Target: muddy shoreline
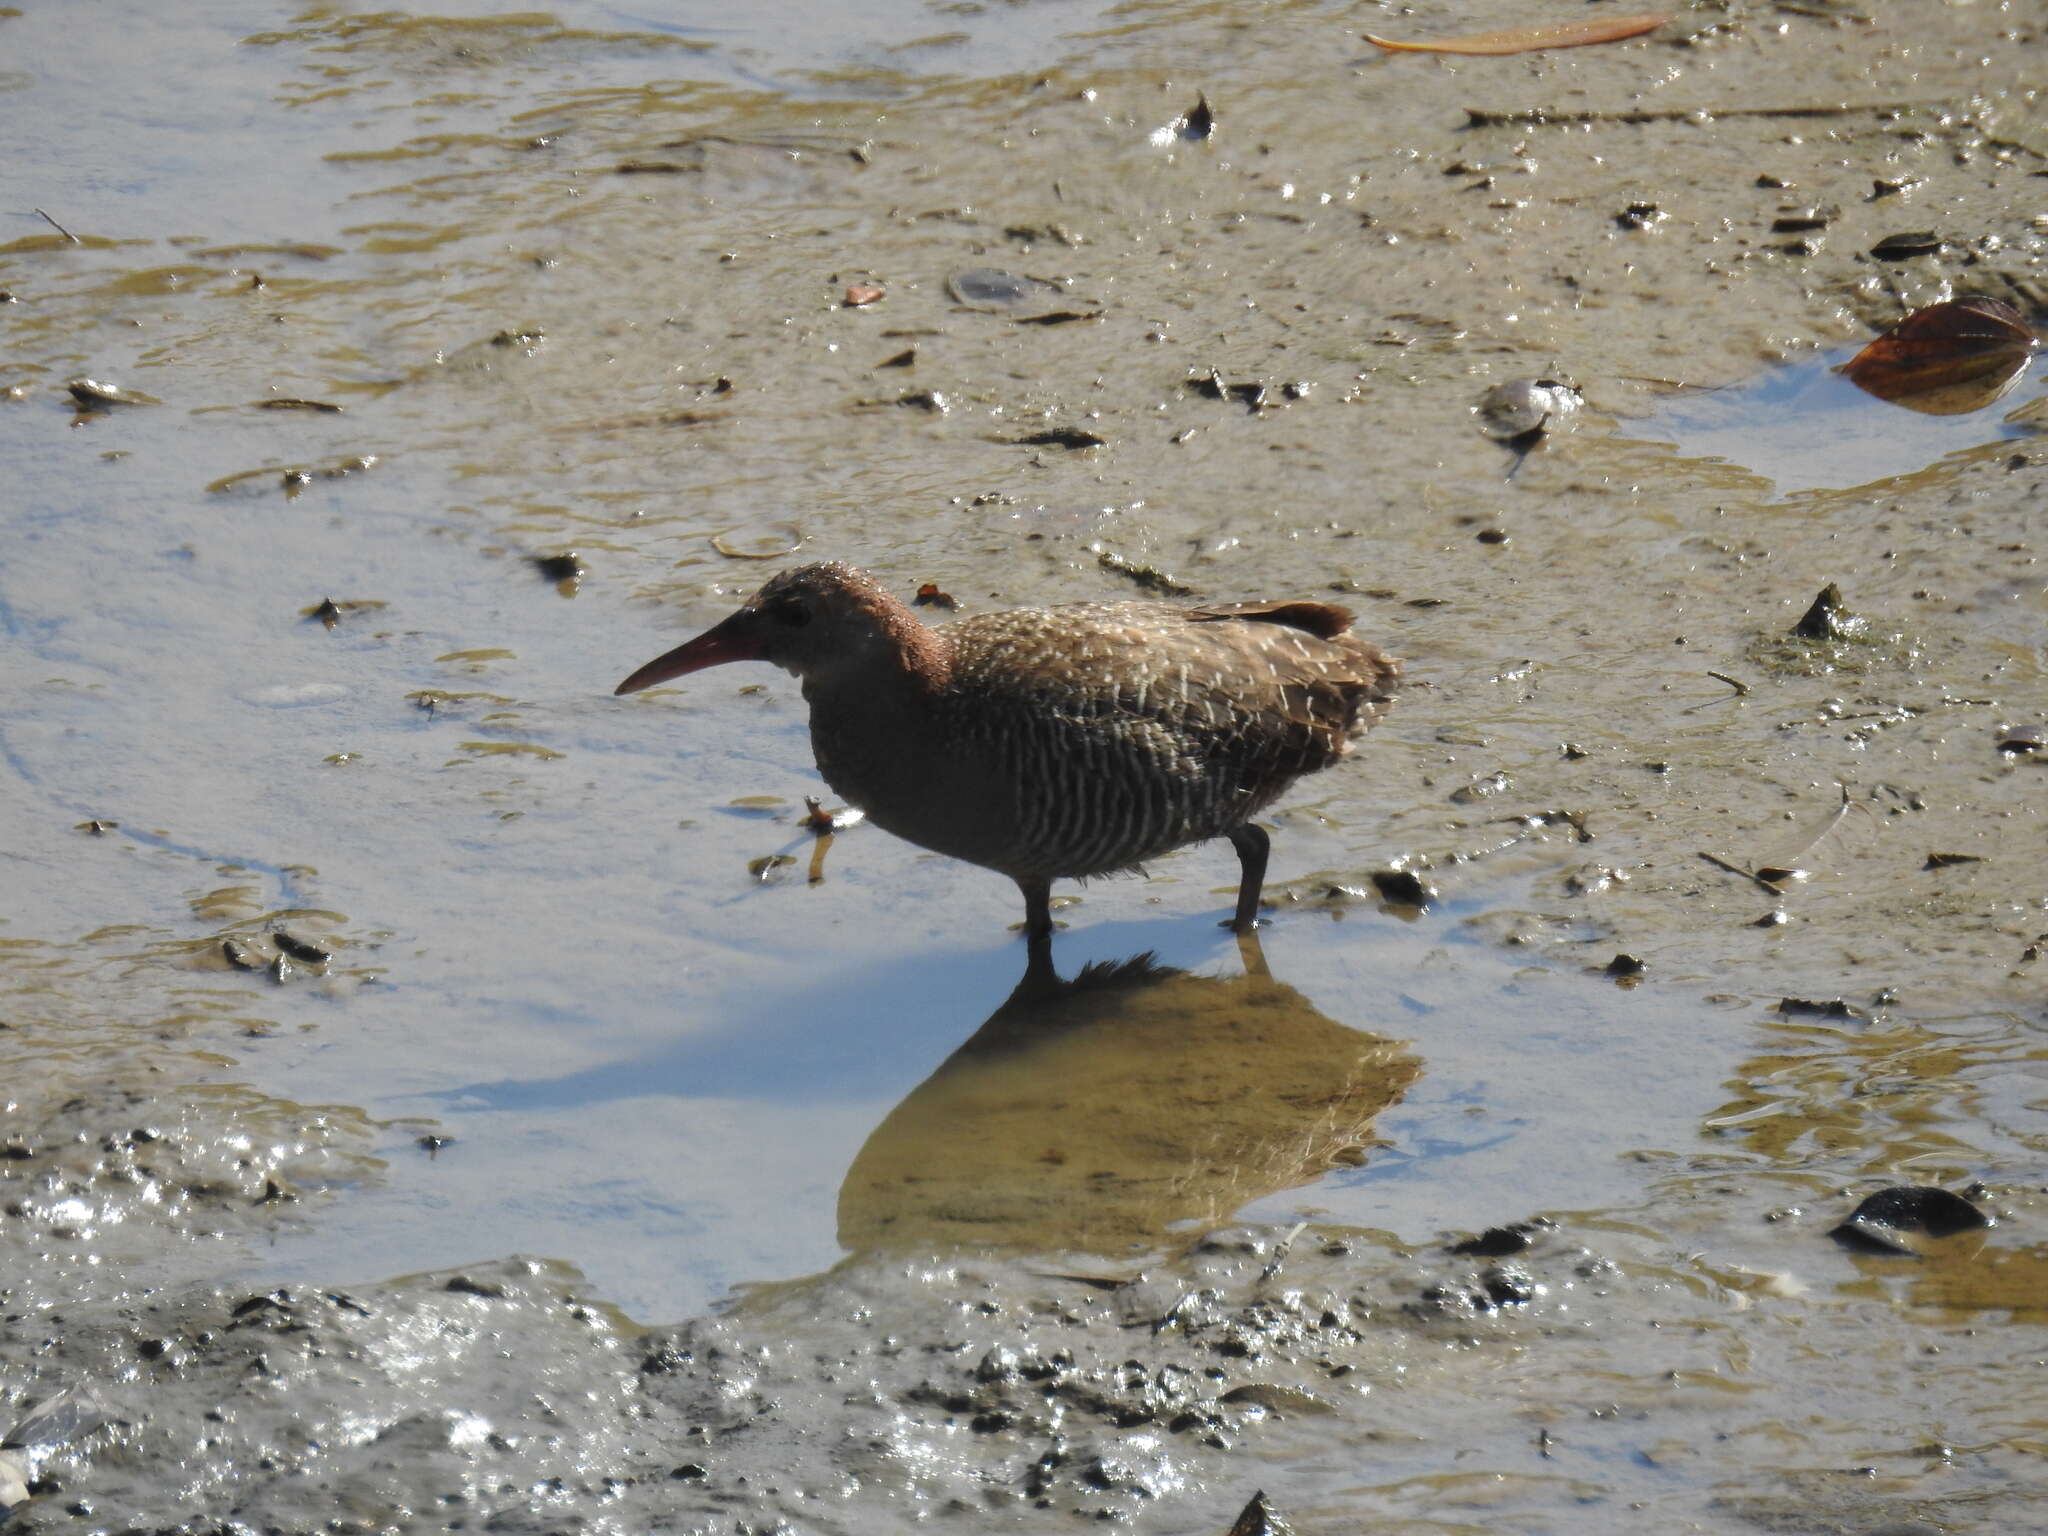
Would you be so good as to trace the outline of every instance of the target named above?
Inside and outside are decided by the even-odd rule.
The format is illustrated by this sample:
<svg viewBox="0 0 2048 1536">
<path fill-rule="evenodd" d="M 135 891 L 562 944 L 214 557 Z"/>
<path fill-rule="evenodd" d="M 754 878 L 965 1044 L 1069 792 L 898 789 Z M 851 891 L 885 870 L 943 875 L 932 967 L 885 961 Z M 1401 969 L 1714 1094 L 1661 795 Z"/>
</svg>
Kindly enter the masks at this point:
<svg viewBox="0 0 2048 1536">
<path fill-rule="evenodd" d="M 22 1453 L 18 1531 L 1035 1531 L 1086 1521 L 1221 1536 L 1258 1488 L 1298 1531 L 2006 1532 L 2042 1524 L 2043 1144 L 2048 444 L 2022 422 L 1882 480 L 1818 433 L 1810 489 L 1637 432 L 1662 405 L 1863 339 L 1918 305 L 1975 292 L 2048 314 L 2038 16 L 1890 0 L 1868 7 L 1700 6 L 1645 41 L 1506 59 L 1368 58 L 1359 31 L 1469 31 L 1462 12 L 1185 3 L 1114 15 L 999 77 L 943 75 L 946 39 L 778 92 L 687 73 L 719 48 L 563 18 L 235 18 L 139 33 L 274 135 L 241 174 L 192 156 L 110 189 L 88 135 L 22 201 L 76 205 L 0 244 L 0 431 L 22 478 L 1 585 L 0 758 L 0 1427 L 62 1390 L 104 1422 Z M 1066 972 L 1160 956 L 1137 990 L 1019 1016 L 1001 883 L 864 833 L 837 839 L 822 884 L 746 873 L 785 844 L 808 777 L 799 700 L 780 677 L 607 697 L 618 676 L 754 587 L 782 549 L 942 585 L 972 610 L 1172 588 L 1202 596 L 1333 595 L 1407 661 L 1413 686 L 1355 763 L 1280 808 L 1266 957 L 1225 949 L 1212 928 L 1228 850 L 1080 891 L 1059 946 Z M 1902 1183 L 1968 1191 L 1997 1224 L 1894 1258 L 1852 1254 L 1826 1235 L 1865 1194 Z M 92 62 L 199 141 L 232 133 L 110 43 L 75 46 L 25 6 L 20 101 L 48 108 Z M 1555 375 L 1585 392 L 1582 416 L 1517 460 L 1475 425 L 1490 385 Z M 1869 623 L 1854 646 L 1787 639 L 1828 583 Z M 63 381 L 84 373 L 157 397 L 80 415 Z M 1387 901 L 1369 877 L 1398 863 L 1435 888 L 1427 909 Z M 1024 303 L 962 301 L 973 270 L 1018 276 Z"/>
</svg>

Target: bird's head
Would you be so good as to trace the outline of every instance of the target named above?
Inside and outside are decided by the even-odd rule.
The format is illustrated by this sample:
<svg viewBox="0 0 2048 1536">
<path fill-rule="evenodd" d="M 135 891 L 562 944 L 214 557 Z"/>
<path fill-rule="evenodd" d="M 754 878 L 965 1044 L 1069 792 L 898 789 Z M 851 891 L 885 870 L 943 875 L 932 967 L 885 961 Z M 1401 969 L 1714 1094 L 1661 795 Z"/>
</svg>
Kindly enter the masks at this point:
<svg viewBox="0 0 2048 1536">
<path fill-rule="evenodd" d="M 906 649 L 905 630 L 923 632 L 923 628 L 901 603 L 864 573 L 842 563 L 820 563 L 779 573 L 730 616 L 699 636 L 645 664 L 617 687 L 616 694 L 630 694 L 705 668 L 736 661 L 766 661 L 806 679 L 822 678 L 843 669 L 851 676 L 873 667 L 880 658 Z"/>
</svg>

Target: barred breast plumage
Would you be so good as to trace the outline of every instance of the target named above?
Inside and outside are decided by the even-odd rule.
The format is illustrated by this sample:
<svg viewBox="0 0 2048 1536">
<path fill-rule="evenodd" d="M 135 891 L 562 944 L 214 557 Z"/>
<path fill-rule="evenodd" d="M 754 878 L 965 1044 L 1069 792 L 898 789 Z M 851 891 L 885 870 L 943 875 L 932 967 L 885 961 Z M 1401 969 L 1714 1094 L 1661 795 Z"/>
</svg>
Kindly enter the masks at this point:
<svg viewBox="0 0 2048 1536">
<path fill-rule="evenodd" d="M 616 690 L 625 694 L 728 660 L 770 660 L 801 678 L 819 767 L 828 784 L 882 827 L 919 845 L 1008 874 L 1023 890 L 1034 952 L 1050 941 L 1049 883 L 1129 868 L 1188 843 L 1230 837 L 1244 867 L 1233 925 L 1254 924 L 1266 861 L 1267 835 L 1250 821 L 1300 776 L 1331 766 L 1393 700 L 1400 664 L 1351 632 L 1349 611 L 1308 601 L 1189 607 L 1156 602 L 1088 603 L 974 616 L 934 629 L 862 572 L 833 563 L 784 572 L 714 629 L 643 667 Z"/>
</svg>

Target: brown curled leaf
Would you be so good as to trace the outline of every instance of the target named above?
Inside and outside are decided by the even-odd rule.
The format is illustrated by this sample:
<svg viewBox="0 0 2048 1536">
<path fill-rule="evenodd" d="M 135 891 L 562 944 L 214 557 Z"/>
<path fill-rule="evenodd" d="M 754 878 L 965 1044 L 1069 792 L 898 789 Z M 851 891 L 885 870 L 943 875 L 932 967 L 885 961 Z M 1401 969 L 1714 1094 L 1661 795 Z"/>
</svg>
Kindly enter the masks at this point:
<svg viewBox="0 0 2048 1536">
<path fill-rule="evenodd" d="M 2037 345 L 2032 332 L 2015 306 L 1996 298 L 1972 297 L 1922 307 L 1862 350 L 1839 370 L 1866 393 L 1931 414 L 1956 414 L 1986 405 L 2010 389 L 2025 371 Z"/>
<path fill-rule="evenodd" d="M 1362 35 L 1366 41 L 1388 52 L 1428 52 L 1469 55 L 1503 55 L 1620 41 L 1647 33 L 1671 20 L 1669 13 L 1638 13 L 1597 20 L 1533 25 L 1447 38 L 1406 41 L 1391 40 L 1368 33 Z"/>
</svg>

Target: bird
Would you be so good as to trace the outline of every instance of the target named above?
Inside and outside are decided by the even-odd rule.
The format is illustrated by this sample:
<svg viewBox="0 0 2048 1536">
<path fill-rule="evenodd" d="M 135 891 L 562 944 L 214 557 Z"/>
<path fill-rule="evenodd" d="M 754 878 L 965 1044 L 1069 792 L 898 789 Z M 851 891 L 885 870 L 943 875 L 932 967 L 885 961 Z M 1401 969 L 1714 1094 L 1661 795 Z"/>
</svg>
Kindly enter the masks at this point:
<svg viewBox="0 0 2048 1536">
<path fill-rule="evenodd" d="M 1241 878 L 1231 927 L 1244 933 L 1256 927 L 1271 839 L 1254 819 L 1299 778 L 1334 765 L 1393 702 L 1402 663 L 1351 632 L 1353 613 L 1338 605 L 1306 600 L 1189 606 L 1154 600 L 1079 603 L 991 612 L 932 627 L 870 575 L 836 561 L 783 570 L 719 624 L 634 671 L 614 692 L 628 695 L 713 666 L 744 661 L 770 662 L 800 679 L 818 770 L 831 789 L 878 826 L 918 846 L 1005 874 L 1020 888 L 1032 961 L 1050 960 L 1052 881 L 1129 871 L 1182 846 L 1227 837 L 1240 859 Z"/>
</svg>

